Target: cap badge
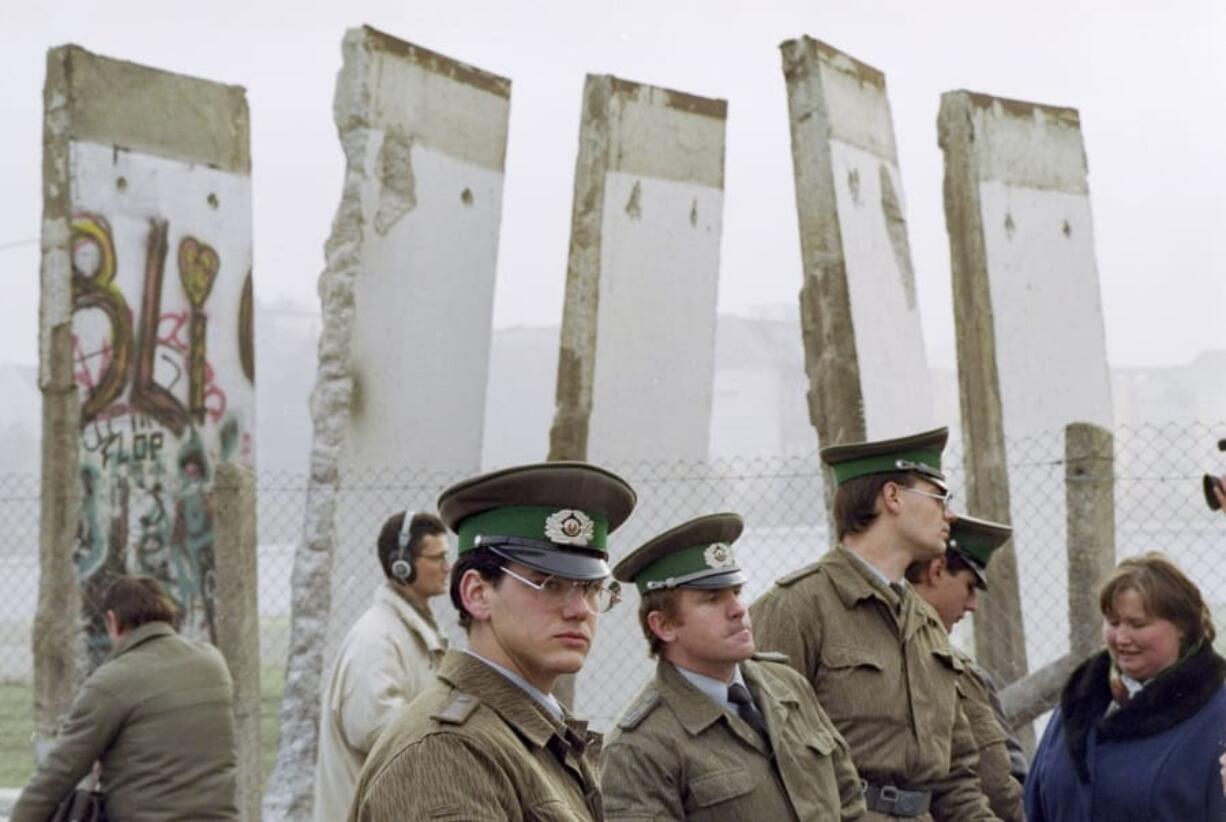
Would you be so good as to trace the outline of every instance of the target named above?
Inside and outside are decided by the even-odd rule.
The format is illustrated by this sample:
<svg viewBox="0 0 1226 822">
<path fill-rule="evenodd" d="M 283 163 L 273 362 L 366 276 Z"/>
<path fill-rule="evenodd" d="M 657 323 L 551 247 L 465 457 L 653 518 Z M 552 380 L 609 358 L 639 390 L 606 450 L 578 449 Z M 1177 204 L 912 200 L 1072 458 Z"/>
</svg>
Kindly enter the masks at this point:
<svg viewBox="0 0 1226 822">
<path fill-rule="evenodd" d="M 544 534 L 551 541 L 557 544 L 570 545 L 585 547 L 594 539 L 594 522 L 585 512 L 575 509 L 562 509 L 550 515 L 545 521 Z"/>
<path fill-rule="evenodd" d="M 725 543 L 713 543 L 705 549 L 703 556 L 708 567 L 715 569 L 735 567 L 736 563 L 731 547 Z"/>
</svg>

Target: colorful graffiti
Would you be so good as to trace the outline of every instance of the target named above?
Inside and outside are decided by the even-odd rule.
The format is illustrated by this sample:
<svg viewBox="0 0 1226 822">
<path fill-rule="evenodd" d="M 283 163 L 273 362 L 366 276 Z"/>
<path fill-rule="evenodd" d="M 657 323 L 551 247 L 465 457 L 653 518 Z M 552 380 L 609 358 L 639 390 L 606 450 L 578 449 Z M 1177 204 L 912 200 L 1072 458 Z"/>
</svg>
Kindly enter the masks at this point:
<svg viewBox="0 0 1226 822">
<path fill-rule="evenodd" d="M 212 481 L 215 465 L 228 459 L 251 463 L 251 438 L 229 406 L 229 397 L 208 350 L 210 299 L 223 264 L 219 251 L 198 236 L 183 234 L 173 259 L 178 271 L 178 290 L 164 281 L 172 227 L 165 219 L 148 219 L 142 260 L 122 260 L 109 219 L 97 213 L 80 213 L 72 222 L 72 269 L 74 325 L 74 377 L 81 395 L 81 513 L 75 557 L 85 605 L 86 644 L 93 664 L 101 663 L 111 648 L 97 603 L 106 587 L 120 573 L 145 573 L 161 578 L 180 608 L 185 633 L 215 640 L 214 604 L 216 577 L 214 553 Z M 226 378 L 254 385 L 250 269 L 243 287 L 222 310 L 239 326 L 237 359 Z M 135 266 L 126 282 L 140 307 L 135 319 L 121 283 L 125 265 Z"/>
</svg>

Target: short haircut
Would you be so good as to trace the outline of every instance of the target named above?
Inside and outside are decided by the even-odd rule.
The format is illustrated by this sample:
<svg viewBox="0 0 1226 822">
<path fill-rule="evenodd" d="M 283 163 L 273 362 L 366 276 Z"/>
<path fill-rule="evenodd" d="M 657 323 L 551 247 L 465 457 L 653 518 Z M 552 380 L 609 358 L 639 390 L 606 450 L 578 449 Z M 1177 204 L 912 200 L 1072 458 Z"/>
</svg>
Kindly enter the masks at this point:
<svg viewBox="0 0 1226 822">
<path fill-rule="evenodd" d="M 474 548 L 460 554 L 459 558 L 451 571 L 449 595 L 452 603 L 458 613 L 458 624 L 467 632 L 473 621 L 471 615 L 464 606 L 461 595 L 461 582 L 467 571 L 475 571 L 485 580 L 492 582 L 496 587 L 504 575 L 503 568 L 508 561 L 487 548 Z"/>
<path fill-rule="evenodd" d="M 117 630 L 125 632 L 155 621 L 166 622 L 177 629 L 179 617 L 178 609 L 159 581 L 151 576 L 119 576 L 109 585 L 102 597 L 101 606 L 103 613 L 114 612 Z"/>
<path fill-rule="evenodd" d="M 377 539 L 377 555 L 384 574 L 388 579 L 396 579 L 390 570 L 398 551 L 400 534 L 406 512 L 400 512 L 388 518 L 383 525 Z M 420 512 L 414 514 L 410 524 L 410 531 L 407 552 L 409 561 L 412 562 L 418 558 L 421 542 L 426 535 L 446 534 L 446 527 L 438 517 L 432 514 Z"/>
<path fill-rule="evenodd" d="M 1101 590 L 1099 598 L 1100 611 L 1109 618 L 1114 614 L 1116 598 L 1126 590 L 1135 591 L 1142 601 L 1148 615 L 1170 621 L 1182 634 L 1181 650 L 1185 652 L 1202 640 L 1211 643 L 1216 635 L 1211 613 L 1205 602 L 1199 589 L 1170 559 L 1158 552 L 1149 552 L 1121 561 Z"/>
<path fill-rule="evenodd" d="M 905 578 L 914 585 L 925 582 L 927 578 L 927 571 L 934 559 L 916 560 L 909 564 L 905 571 Z M 974 570 L 962 556 L 956 552 L 947 550 L 943 556 L 949 573 L 954 574 L 964 570 L 974 573 Z M 976 583 L 978 586 L 978 577 L 976 573 Z"/>
<path fill-rule="evenodd" d="M 849 534 L 856 534 L 867 530 L 876 520 L 879 514 L 877 507 L 877 498 L 885 485 L 892 482 L 903 487 L 912 487 L 918 479 L 914 473 L 906 471 L 897 471 L 888 473 L 872 474 L 848 480 L 838 487 L 835 494 L 833 510 L 837 536 L 840 541 Z"/>
<path fill-rule="evenodd" d="M 678 602 L 680 589 L 661 589 L 649 591 L 641 595 L 638 613 L 638 617 L 640 626 L 649 646 L 649 656 L 654 658 L 659 655 L 666 645 L 655 633 L 649 625 L 648 617 L 651 612 L 658 611 L 666 621 L 675 622 L 679 616 L 679 607 Z"/>
</svg>

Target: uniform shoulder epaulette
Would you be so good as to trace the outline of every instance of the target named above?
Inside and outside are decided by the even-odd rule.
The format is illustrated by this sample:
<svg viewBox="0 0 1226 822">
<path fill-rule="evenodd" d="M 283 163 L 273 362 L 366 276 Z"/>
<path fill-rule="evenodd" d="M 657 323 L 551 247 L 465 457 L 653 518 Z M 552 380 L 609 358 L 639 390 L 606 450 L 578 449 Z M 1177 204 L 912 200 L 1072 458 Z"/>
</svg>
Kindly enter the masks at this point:
<svg viewBox="0 0 1226 822">
<path fill-rule="evenodd" d="M 758 651 L 753 654 L 752 658 L 756 661 L 761 661 L 785 664 L 790 664 L 790 658 L 785 654 L 780 652 L 762 651 Z"/>
<path fill-rule="evenodd" d="M 658 692 L 653 689 L 649 689 L 640 695 L 628 709 L 618 723 L 619 728 L 628 730 L 637 727 L 651 712 L 659 703 L 660 698 Z"/>
<path fill-rule="evenodd" d="M 815 562 L 778 579 L 775 584 L 782 587 L 786 587 L 814 573 L 818 570 L 820 563 Z"/>
<path fill-rule="evenodd" d="M 461 692 L 457 692 L 446 706 L 431 717 L 445 723 L 455 725 L 463 725 L 480 705 L 480 700 L 475 696 Z"/>
</svg>

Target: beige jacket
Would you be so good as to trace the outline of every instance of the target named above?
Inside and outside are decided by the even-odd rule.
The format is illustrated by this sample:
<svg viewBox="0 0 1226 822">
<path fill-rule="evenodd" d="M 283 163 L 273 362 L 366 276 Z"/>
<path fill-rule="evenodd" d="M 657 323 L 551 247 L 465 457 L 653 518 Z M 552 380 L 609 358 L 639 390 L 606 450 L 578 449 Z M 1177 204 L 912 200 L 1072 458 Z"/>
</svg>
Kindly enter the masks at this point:
<svg viewBox="0 0 1226 822">
<path fill-rule="evenodd" d="M 1023 822 L 1023 785 L 1012 774 L 1010 751 L 1011 731 L 1004 726 L 993 705 L 994 686 L 987 674 L 976 666 L 970 658 L 958 652 L 964 668 L 957 684 L 960 703 L 971 727 L 978 751 L 977 771 L 984 791 L 995 814 L 1007 822 Z"/>
<path fill-rule="evenodd" d="M 182 638 L 167 622 L 151 622 L 134 629 L 120 639 L 110 657 L 82 685 L 51 749 L 24 789 L 10 817 L 11 822 L 46 822 L 60 801 L 88 774 L 95 760 L 101 760 L 102 785 L 111 819 L 121 822 L 204 822 L 238 820 L 235 740 L 231 678 L 221 653 L 211 645 Z"/>
<path fill-rule="evenodd" d="M 444 658 L 436 679 L 406 711 L 401 712 L 371 751 L 359 780 L 350 822 L 398 822 L 412 820 L 579 822 L 603 819 L 596 763 L 601 736 L 588 731 L 585 723 L 567 716 L 565 723 L 555 721 L 528 693 L 481 660 L 463 652 L 449 651 Z"/>
<path fill-rule="evenodd" d="M 660 661 L 656 673 L 621 718 L 602 752 L 602 783 L 607 819 L 639 822 L 755 820 L 777 822 L 789 820 L 834 820 L 859 818 L 865 810 L 859 779 L 844 740 L 819 706 L 808 683 L 776 655 L 760 655 L 741 664 L 743 676 L 768 726 L 774 758 L 756 733 L 747 724 L 695 688 L 668 661 Z"/>
<path fill-rule="evenodd" d="M 381 732 L 389 725 L 399 711 L 431 683 L 445 647 L 436 628 L 386 581 L 376 589 L 373 605 L 359 618 L 343 640 L 323 694 L 316 775 L 315 822 L 336 822 L 347 817 L 363 763 Z"/>
<path fill-rule="evenodd" d="M 860 777 L 875 784 L 933 792 L 930 818 L 942 820 L 994 820 L 975 773 L 976 747 L 966 718 L 958 705 L 956 684 L 964 668 L 950 646 L 946 632 L 929 607 L 906 585 L 901 598 L 844 548 L 829 551 L 820 561 L 781 579 L 750 608 L 755 636 L 760 649 L 785 653 L 794 667 L 813 684 L 818 700 L 849 745 Z M 886 818 L 870 812 L 868 819 Z"/>
</svg>

